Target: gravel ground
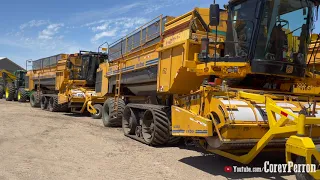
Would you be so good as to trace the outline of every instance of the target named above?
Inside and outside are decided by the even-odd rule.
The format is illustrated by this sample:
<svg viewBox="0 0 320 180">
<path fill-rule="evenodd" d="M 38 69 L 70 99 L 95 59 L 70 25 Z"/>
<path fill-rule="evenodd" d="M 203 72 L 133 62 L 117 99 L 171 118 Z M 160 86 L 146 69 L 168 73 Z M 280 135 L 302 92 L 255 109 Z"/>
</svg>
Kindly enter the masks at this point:
<svg viewBox="0 0 320 180">
<path fill-rule="evenodd" d="M 0 180 L 7 180 L 24 179 L 28 180 L 49 179 L 69 180 L 72 179 L 93 179 L 97 180 L 116 179 L 122 180 L 129 179 L 238 179 L 295 179 L 294 175 L 288 174 L 246 173 L 228 173 L 224 172 L 224 166 L 240 165 L 232 161 L 218 156 L 210 155 L 204 156 L 193 148 L 186 148 L 185 146 L 156 148 L 148 146 L 124 136 L 120 128 L 105 128 L 100 120 L 94 120 L 88 117 L 64 113 L 53 113 L 36 109 L 30 107 L 29 103 L 7 102 L 1 98 L 0 103 Z M 278 159 L 273 152 L 273 155 L 264 155 L 255 159 L 251 165 L 263 166 L 264 160 L 269 160 L 273 163 L 279 163 L 284 162 L 283 152 Z"/>
</svg>

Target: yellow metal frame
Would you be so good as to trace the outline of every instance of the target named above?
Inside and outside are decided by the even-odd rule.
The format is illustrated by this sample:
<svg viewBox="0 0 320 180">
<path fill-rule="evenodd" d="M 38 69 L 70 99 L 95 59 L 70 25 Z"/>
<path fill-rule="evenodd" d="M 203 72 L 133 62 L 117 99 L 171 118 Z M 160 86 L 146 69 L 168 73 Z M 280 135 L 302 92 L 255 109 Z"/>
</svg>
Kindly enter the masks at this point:
<svg viewBox="0 0 320 180">
<path fill-rule="evenodd" d="M 4 78 L 2 77 L 2 73 L 3 73 L 7 74 L 8 78 L 4 81 L 9 82 L 14 82 L 12 81 L 16 80 L 16 76 L 8 71 L 3 69 L 1 70 L 0 71 L 0 78 Z"/>
<path fill-rule="evenodd" d="M 266 104 L 266 108 L 269 126 L 269 130 L 257 143 L 247 154 L 241 156 L 237 156 L 233 154 L 219 150 L 210 150 L 212 152 L 231 159 L 237 161 L 241 163 L 246 164 L 250 163 L 263 149 L 274 136 L 281 134 L 296 132 L 298 136 L 294 135 L 289 137 L 286 144 L 286 162 L 291 161 L 291 154 L 295 154 L 306 158 L 306 163 L 311 165 L 311 160 L 312 154 L 320 163 L 320 154 L 317 150 L 311 138 L 307 137 L 300 137 L 305 135 L 305 125 L 311 125 L 320 124 L 320 118 L 306 117 L 303 113 L 298 116 L 276 105 L 276 103 L 269 97 L 265 95 L 252 94 L 252 93 L 239 92 L 239 97 L 245 98 Z M 320 179 L 320 169 L 315 173 L 310 173 L 315 179 Z M 276 114 L 280 115 L 281 118 L 277 121 L 276 118 Z M 293 121 L 289 126 L 288 121 Z"/>
<path fill-rule="evenodd" d="M 306 157 L 306 164 L 311 164 L 311 157 L 314 156 L 316 160 L 320 161 L 320 154 L 317 150 L 311 138 L 305 136 L 306 129 L 311 125 L 320 125 L 320 118 L 312 117 L 307 117 L 301 113 L 298 115 L 291 112 L 277 105 L 275 99 L 280 99 L 277 96 L 269 94 L 262 95 L 249 92 L 240 91 L 236 92 L 227 92 L 224 94 L 231 94 L 238 99 L 242 99 L 260 104 L 265 104 L 266 111 L 268 120 L 266 124 L 259 124 L 269 129 L 256 143 L 254 147 L 245 154 L 240 156 L 222 150 L 216 149 L 206 148 L 206 142 L 204 139 L 200 139 L 200 144 L 210 152 L 217 154 L 241 163 L 246 164 L 250 163 L 267 145 L 273 138 L 289 138 L 286 142 L 286 152 L 287 162 L 291 160 L 291 154 Z M 224 125 L 235 127 L 249 127 L 249 124 L 233 123 L 221 121 L 218 126 L 212 114 L 194 114 L 193 111 L 198 111 L 198 108 L 194 109 L 186 107 L 180 108 L 176 106 L 172 106 L 172 113 L 173 135 L 176 136 L 211 137 L 214 131 L 217 135 L 220 141 L 226 141 L 226 139 L 222 139 L 221 132 L 223 129 Z M 198 106 L 195 104 L 203 104 L 202 112 L 206 112 L 206 106 L 211 103 L 203 97 L 211 97 L 214 95 L 210 94 L 210 88 L 203 87 L 191 97 L 191 106 Z M 194 129 L 198 129 L 207 132 L 203 134 L 196 134 L 192 131 Z M 315 173 L 309 173 L 314 177 L 320 179 L 320 170 Z M 257 123 L 250 125 L 257 127 Z M 193 122 L 187 121 L 192 118 Z M 188 130 L 189 126 L 192 130 Z M 185 110 L 186 108 L 190 110 Z"/>
<path fill-rule="evenodd" d="M 90 96 L 86 93 L 89 91 L 93 91 L 82 87 L 79 87 L 77 88 L 74 87 L 71 89 L 68 89 L 68 93 L 70 96 L 69 102 L 75 101 L 79 101 L 72 97 L 71 90 L 73 89 L 77 89 L 83 92 L 85 96 L 84 98 L 80 98 L 80 100 L 79 102 L 83 102 L 83 105 L 80 111 L 80 113 L 83 113 L 86 108 L 88 112 L 92 114 L 96 114 L 97 112 L 93 105 L 96 103 L 103 103 L 106 99 L 106 97 L 105 96 L 99 97 L 101 96 Z"/>
</svg>

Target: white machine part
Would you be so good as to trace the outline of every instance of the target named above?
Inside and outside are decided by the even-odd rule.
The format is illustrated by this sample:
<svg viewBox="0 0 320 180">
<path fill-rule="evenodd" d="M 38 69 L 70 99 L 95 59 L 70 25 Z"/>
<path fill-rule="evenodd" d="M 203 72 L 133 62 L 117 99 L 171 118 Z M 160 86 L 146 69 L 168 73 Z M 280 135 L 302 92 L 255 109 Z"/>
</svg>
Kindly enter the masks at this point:
<svg viewBox="0 0 320 180">
<path fill-rule="evenodd" d="M 250 102 L 243 100 L 236 100 L 230 99 L 232 100 L 221 100 L 222 103 L 227 107 L 234 107 L 232 108 L 228 108 L 229 119 L 231 120 L 238 121 L 250 122 L 255 121 L 266 122 L 267 120 L 266 112 L 265 108 L 265 104 L 249 104 Z M 294 103 L 286 102 L 277 102 L 276 104 L 281 107 L 290 112 L 297 115 L 299 114 L 299 112 L 295 110 L 302 108 Z M 300 102 L 301 106 L 305 106 L 307 108 L 313 109 L 313 103 L 304 102 Z M 320 117 L 320 106 L 316 104 L 315 115 L 316 117 Z M 278 120 L 280 119 L 280 115 L 276 115 L 276 119 Z M 293 120 L 293 118 L 288 117 Z"/>
</svg>

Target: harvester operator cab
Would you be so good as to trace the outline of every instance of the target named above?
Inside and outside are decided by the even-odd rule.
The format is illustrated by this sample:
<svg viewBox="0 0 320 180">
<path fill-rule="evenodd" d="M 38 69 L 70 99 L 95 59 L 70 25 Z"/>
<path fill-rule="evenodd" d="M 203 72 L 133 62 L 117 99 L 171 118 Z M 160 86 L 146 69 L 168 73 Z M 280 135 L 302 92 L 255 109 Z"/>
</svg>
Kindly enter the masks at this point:
<svg viewBox="0 0 320 180">
<path fill-rule="evenodd" d="M 16 79 L 14 83 L 15 83 L 15 87 L 17 88 L 24 87 L 25 85 L 25 79 L 27 71 L 23 70 L 18 70 L 14 72 L 14 74 L 16 77 Z"/>
<path fill-rule="evenodd" d="M 72 80 L 85 80 L 87 86 L 93 86 L 95 85 L 96 75 L 96 71 L 98 68 L 100 63 L 104 62 L 105 59 L 107 59 L 107 55 L 103 53 L 99 53 L 86 51 L 80 51 L 76 56 L 75 60 L 72 61 L 69 57 L 69 59 L 67 65 L 71 73 L 70 74 Z"/>
<path fill-rule="evenodd" d="M 219 20 L 219 5 L 214 4 L 210 6 L 210 27 L 218 26 L 221 23 L 227 23 L 227 27 L 226 38 L 224 42 L 224 56 L 220 57 L 216 57 L 212 55 L 207 54 L 207 56 L 199 55 L 199 60 L 207 62 L 213 61 L 222 62 L 248 62 L 251 66 L 251 72 L 254 74 L 281 75 L 286 76 L 301 77 L 305 76 L 307 52 L 307 45 L 311 34 L 314 21 L 314 15 L 315 5 L 320 0 L 231 0 L 227 6 L 228 16 L 228 20 Z"/>
</svg>

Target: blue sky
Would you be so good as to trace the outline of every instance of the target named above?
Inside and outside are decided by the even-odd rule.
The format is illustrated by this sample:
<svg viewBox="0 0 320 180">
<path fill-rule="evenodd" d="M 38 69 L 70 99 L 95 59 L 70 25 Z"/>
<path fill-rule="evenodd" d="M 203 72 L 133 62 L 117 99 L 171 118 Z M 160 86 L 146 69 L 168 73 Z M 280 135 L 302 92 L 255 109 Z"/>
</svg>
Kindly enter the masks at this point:
<svg viewBox="0 0 320 180">
<path fill-rule="evenodd" d="M 191 10 L 195 7 L 208 7 L 214 0 L 142 0 L 138 1 L 120 0 L 99 0 L 62 0 L 45 1 L 41 0 L 11 0 L 1 2 L 0 21 L 0 57 L 7 57 L 23 67 L 25 67 L 25 60 L 30 59 L 34 60 L 45 57 L 61 53 L 75 53 L 81 50 L 86 50 L 97 51 L 97 47 L 102 43 L 106 41 L 113 42 L 136 28 L 161 14 L 165 15 L 176 16 L 181 15 Z M 227 3 L 227 0 L 216 0 L 216 2 L 222 5 Z"/>
</svg>

